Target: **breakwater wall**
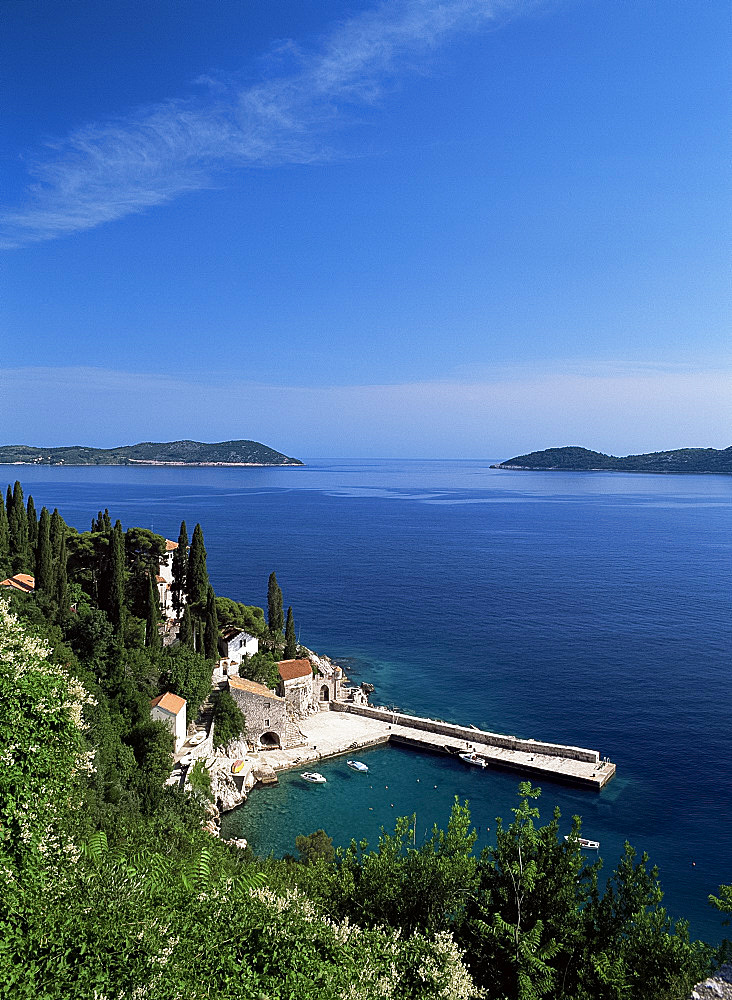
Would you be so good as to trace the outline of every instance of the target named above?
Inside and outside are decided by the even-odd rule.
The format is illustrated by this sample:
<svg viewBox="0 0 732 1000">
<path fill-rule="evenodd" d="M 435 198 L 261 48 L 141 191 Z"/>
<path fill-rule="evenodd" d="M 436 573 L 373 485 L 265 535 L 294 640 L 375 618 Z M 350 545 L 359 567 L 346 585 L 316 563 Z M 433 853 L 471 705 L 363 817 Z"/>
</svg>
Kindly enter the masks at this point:
<svg viewBox="0 0 732 1000">
<path fill-rule="evenodd" d="M 600 763 L 600 756 L 598 751 L 498 734 L 435 720 L 411 716 L 384 708 L 358 705 L 333 701 L 330 706 L 332 711 L 346 712 L 377 720 L 387 724 L 444 736 L 476 745 L 500 748 L 504 750 L 581 761 L 597 767 Z"/>
</svg>

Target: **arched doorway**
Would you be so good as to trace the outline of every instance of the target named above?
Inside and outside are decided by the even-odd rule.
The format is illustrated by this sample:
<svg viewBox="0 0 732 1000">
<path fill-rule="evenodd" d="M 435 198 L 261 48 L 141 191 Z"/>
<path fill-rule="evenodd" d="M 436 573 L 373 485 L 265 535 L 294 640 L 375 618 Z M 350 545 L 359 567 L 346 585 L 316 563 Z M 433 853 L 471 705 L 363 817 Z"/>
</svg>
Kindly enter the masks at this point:
<svg viewBox="0 0 732 1000">
<path fill-rule="evenodd" d="M 320 701 L 329 701 L 330 694 L 329 689 L 327 685 L 322 685 L 320 692 Z"/>
<path fill-rule="evenodd" d="M 276 747 L 280 747 L 280 739 L 278 734 L 272 731 L 264 732 L 260 737 L 260 746 L 269 748 Z"/>
</svg>

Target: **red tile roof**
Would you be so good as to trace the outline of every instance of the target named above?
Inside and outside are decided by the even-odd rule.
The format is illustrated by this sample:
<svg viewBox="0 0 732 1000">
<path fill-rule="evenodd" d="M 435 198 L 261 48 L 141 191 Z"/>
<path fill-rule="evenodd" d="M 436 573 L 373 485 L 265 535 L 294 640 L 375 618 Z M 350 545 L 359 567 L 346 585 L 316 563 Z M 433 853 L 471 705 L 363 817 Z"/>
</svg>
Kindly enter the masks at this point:
<svg viewBox="0 0 732 1000">
<path fill-rule="evenodd" d="M 169 539 L 165 539 L 166 547 L 166 552 L 172 551 L 178 548 L 178 543 L 173 541 Z"/>
<path fill-rule="evenodd" d="M 174 715 L 178 715 L 182 709 L 186 707 L 186 700 L 170 692 L 167 692 L 151 700 L 151 708 L 159 707 L 169 712 Z"/>
<path fill-rule="evenodd" d="M 25 573 L 19 573 L 12 577 L 6 579 L 0 582 L 0 586 L 8 587 L 25 592 L 30 592 L 34 590 L 35 586 L 35 581 L 33 576 Z"/>
<path fill-rule="evenodd" d="M 312 676 L 312 668 L 310 662 L 307 658 L 279 661 L 277 665 L 280 675 L 283 681 Z"/>
</svg>

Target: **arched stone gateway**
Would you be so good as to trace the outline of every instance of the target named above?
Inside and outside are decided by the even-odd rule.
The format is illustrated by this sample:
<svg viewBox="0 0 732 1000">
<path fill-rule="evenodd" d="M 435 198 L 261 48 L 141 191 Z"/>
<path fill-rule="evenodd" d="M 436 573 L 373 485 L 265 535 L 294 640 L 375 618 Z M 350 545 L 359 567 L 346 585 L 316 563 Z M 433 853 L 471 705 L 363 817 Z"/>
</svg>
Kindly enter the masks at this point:
<svg viewBox="0 0 732 1000">
<path fill-rule="evenodd" d="M 260 744 L 264 747 L 280 747 L 280 739 L 278 734 L 272 731 L 266 731 L 260 737 Z"/>
<path fill-rule="evenodd" d="M 320 701 L 329 701 L 330 695 L 329 689 L 327 685 L 322 685 L 320 692 Z"/>
</svg>

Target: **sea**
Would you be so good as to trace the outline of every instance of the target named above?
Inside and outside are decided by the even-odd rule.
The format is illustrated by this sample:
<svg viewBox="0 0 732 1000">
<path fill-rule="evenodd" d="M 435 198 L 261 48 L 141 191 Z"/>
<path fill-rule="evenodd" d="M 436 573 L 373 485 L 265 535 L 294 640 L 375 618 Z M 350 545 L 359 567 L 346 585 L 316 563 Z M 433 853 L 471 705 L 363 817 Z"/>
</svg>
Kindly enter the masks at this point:
<svg viewBox="0 0 732 1000">
<path fill-rule="evenodd" d="M 88 529 L 92 516 L 105 507 L 126 526 L 142 525 L 176 540 L 181 520 L 203 526 L 211 579 L 217 592 L 248 604 L 265 605 L 268 575 L 276 570 L 286 607 L 292 605 L 299 642 L 340 662 L 355 683 L 373 683 L 372 701 L 414 713 L 509 734 L 588 747 L 617 763 L 617 775 L 600 794 L 543 781 L 539 803 L 545 822 L 558 805 L 564 834 L 576 813 L 583 818 L 583 836 L 600 841 L 604 878 L 610 876 L 627 841 L 658 866 L 669 914 L 689 919 L 692 934 L 717 942 L 726 931 L 706 898 L 732 877 L 732 476 L 502 471 L 490 468 L 491 461 L 353 460 L 278 468 L 74 467 L 0 466 L 0 486 L 19 478 L 38 506 L 56 507 L 78 529 Z M 352 773 L 341 758 L 319 764 L 328 784 L 310 786 L 292 771 L 276 787 L 255 789 L 246 804 L 225 818 L 224 835 L 246 837 L 258 854 L 295 854 L 295 836 L 323 828 L 338 846 L 364 839 L 376 847 L 381 829 L 392 830 L 397 816 L 410 815 L 416 840 L 447 823 L 453 799 L 468 800 L 480 847 L 492 843 L 498 815 L 508 824 L 518 800 L 516 775 L 468 768 L 457 761 L 383 746 L 358 753 L 370 772 Z"/>
</svg>

